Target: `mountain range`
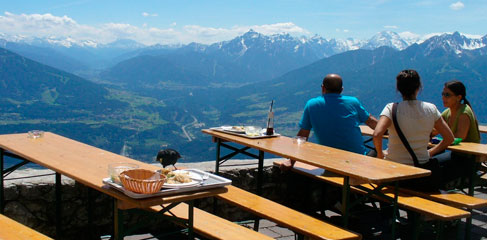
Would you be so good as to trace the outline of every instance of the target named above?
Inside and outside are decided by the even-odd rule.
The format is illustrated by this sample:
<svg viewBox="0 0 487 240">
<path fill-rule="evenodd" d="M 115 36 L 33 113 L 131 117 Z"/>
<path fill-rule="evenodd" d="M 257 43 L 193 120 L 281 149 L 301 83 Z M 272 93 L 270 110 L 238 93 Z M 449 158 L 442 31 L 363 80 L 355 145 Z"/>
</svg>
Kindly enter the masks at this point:
<svg viewBox="0 0 487 240">
<path fill-rule="evenodd" d="M 458 33 L 437 35 L 419 43 L 401 40 L 397 34 L 384 33 L 373 38 L 381 47 L 373 47 L 372 41 L 348 51 L 330 47 L 325 51 L 322 46 L 334 42 L 316 36 L 308 39 L 295 38 L 285 34 L 269 36 L 250 31 L 232 40 L 210 45 L 192 44 L 181 46 L 154 46 L 143 48 L 129 47 L 116 56 L 121 61 L 110 67 L 100 69 L 97 74 L 91 73 L 89 80 L 74 74 L 77 70 L 56 69 L 52 64 L 65 65 L 72 68 L 76 62 L 87 69 L 91 68 L 74 58 L 70 58 L 72 62 L 64 61 L 69 55 L 55 55 L 61 52 L 49 47 L 4 41 L 1 46 L 11 48 L 16 44 L 17 52 L 0 48 L 0 92 L 1 96 L 0 133 L 23 132 L 34 129 L 52 131 L 74 139 L 118 153 L 124 149 L 131 157 L 150 162 L 160 148 L 171 147 L 179 150 L 184 157 L 183 161 L 198 161 L 214 159 L 214 147 L 209 138 L 201 133 L 202 128 L 224 125 L 264 125 L 270 101 L 275 99 L 276 129 L 281 134 L 291 136 L 297 132 L 297 125 L 304 105 L 309 98 L 320 95 L 320 86 L 323 76 L 332 72 L 340 74 L 344 79 L 344 94 L 358 97 L 370 112 L 377 116 L 386 103 L 399 100 L 399 95 L 394 91 L 395 75 L 402 69 L 413 68 L 419 71 L 424 85 L 419 99 L 434 102 L 442 110 L 441 91 L 444 82 L 453 79 L 459 79 L 467 85 L 468 97 L 480 122 L 487 122 L 486 97 L 483 93 L 487 74 L 487 36 L 473 39 Z M 100 56 L 117 55 L 105 49 L 106 53 L 92 52 Z M 137 46 L 132 42 L 121 41 L 119 46 Z M 43 56 L 43 62 L 29 55 Z M 24 50 L 25 55 L 18 52 Z"/>
<path fill-rule="evenodd" d="M 71 38 L 27 38 L 19 36 L 10 36 L 0 33 L 0 47 L 7 49 L 47 65 L 79 75 L 95 81 L 102 81 L 98 75 L 99 71 L 104 70 L 117 64 L 135 57 L 147 55 L 154 56 L 165 56 L 173 61 L 179 58 L 192 58 L 202 75 L 215 79 L 214 82 L 219 83 L 224 81 L 249 83 L 276 77 L 288 71 L 301 67 L 323 58 L 347 51 L 361 49 L 373 49 L 383 46 L 388 46 L 398 50 L 402 50 L 414 43 L 421 43 L 425 39 L 404 37 L 394 32 L 388 31 L 381 32 L 367 40 L 349 39 L 326 39 L 317 35 L 310 37 L 296 37 L 286 34 L 264 35 L 251 30 L 246 33 L 231 40 L 208 45 L 196 43 L 185 45 L 160 45 L 146 46 L 132 40 L 123 39 L 107 44 L 102 44 L 92 40 L 77 41 Z M 477 39 L 470 39 L 464 47 L 471 48 L 477 48 L 485 43 L 485 36 L 481 42 Z M 247 69 L 247 74 L 232 74 L 236 69 Z M 201 53 L 200 57 L 194 58 L 193 54 Z"/>
</svg>

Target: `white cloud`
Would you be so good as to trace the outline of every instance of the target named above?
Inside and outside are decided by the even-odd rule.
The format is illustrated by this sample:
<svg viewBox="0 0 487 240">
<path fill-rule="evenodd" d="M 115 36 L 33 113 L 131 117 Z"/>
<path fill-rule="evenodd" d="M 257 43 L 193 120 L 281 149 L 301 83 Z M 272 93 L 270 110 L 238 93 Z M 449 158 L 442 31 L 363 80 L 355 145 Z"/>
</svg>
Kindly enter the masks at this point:
<svg viewBox="0 0 487 240">
<path fill-rule="evenodd" d="M 142 16 L 147 17 L 156 17 L 159 15 L 155 13 L 150 14 L 152 13 L 143 12 L 142 15 Z"/>
<path fill-rule="evenodd" d="M 244 26 L 236 26 L 229 28 L 215 28 L 196 25 L 187 25 L 177 29 L 175 21 L 169 28 L 159 28 L 151 27 L 145 24 L 139 27 L 130 24 L 120 23 L 107 23 L 99 25 L 87 25 L 81 24 L 65 15 L 61 17 L 50 14 L 16 14 L 5 12 L 3 16 L 0 14 L 0 33 L 10 36 L 21 36 L 26 39 L 41 38 L 49 38 L 54 40 L 67 39 L 71 42 L 83 42 L 94 41 L 100 43 L 108 43 L 122 38 L 131 39 L 147 45 L 160 44 L 174 44 L 196 42 L 207 44 L 231 39 L 252 29 L 263 34 L 269 35 L 281 33 L 289 33 L 293 35 L 304 35 L 311 34 L 307 31 L 291 22 L 260 25 Z M 69 45 L 68 42 L 63 45 Z"/>
<path fill-rule="evenodd" d="M 346 33 L 350 32 L 349 31 L 348 29 L 342 29 L 336 28 L 335 31 L 341 33 L 341 32 Z"/>
<path fill-rule="evenodd" d="M 460 1 L 459 1 L 455 3 L 453 3 L 450 5 L 450 9 L 455 10 L 460 10 L 464 8 L 464 4 Z"/>
<path fill-rule="evenodd" d="M 391 25 L 388 25 L 384 26 L 384 28 L 389 29 L 397 29 L 398 27 L 399 26 Z"/>
</svg>

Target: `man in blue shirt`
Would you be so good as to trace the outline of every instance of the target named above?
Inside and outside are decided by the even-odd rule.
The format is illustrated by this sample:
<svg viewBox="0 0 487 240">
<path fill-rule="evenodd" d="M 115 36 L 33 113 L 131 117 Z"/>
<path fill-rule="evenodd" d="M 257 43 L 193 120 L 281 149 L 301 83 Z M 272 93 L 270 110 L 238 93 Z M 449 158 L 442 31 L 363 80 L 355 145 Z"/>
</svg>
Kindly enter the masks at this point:
<svg viewBox="0 0 487 240">
<path fill-rule="evenodd" d="M 377 123 L 377 119 L 368 113 L 361 104 L 357 98 L 348 96 L 340 95 L 343 90 L 342 83 L 342 78 L 336 74 L 328 74 L 324 79 L 321 86 L 323 95 L 309 100 L 306 105 L 300 122 L 299 123 L 300 129 L 297 135 L 308 138 L 312 128 L 316 136 L 319 144 L 361 154 L 367 154 L 367 150 L 364 145 L 361 131 L 359 125 L 363 123 L 374 129 Z M 294 165 L 294 161 L 288 161 L 284 167 L 290 167 Z"/>
</svg>

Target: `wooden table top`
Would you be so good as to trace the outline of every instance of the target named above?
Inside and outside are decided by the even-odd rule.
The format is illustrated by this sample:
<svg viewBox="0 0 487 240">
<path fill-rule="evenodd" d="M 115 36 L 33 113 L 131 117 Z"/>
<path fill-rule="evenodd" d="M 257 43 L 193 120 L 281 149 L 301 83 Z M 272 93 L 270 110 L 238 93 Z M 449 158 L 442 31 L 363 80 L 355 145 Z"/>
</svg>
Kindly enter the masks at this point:
<svg viewBox="0 0 487 240">
<path fill-rule="evenodd" d="M 137 164 L 140 168 L 154 170 L 160 169 L 159 167 L 132 159 L 79 142 L 50 132 L 45 132 L 43 137 L 35 139 L 28 138 L 26 133 L 18 134 L 14 134 L 0 135 L 0 147 L 26 159 L 32 162 L 45 167 L 79 182 L 98 191 L 102 192 L 122 201 L 120 205 L 122 209 L 135 208 L 144 208 L 164 203 L 177 202 L 206 197 L 213 196 L 220 193 L 226 192 L 226 188 L 219 188 L 190 193 L 185 193 L 170 197 L 158 197 L 139 199 L 133 199 L 118 191 L 110 188 L 106 186 L 102 183 L 102 179 L 108 177 L 108 164 L 113 163 L 124 162 Z"/>
<path fill-rule="evenodd" d="M 479 131 L 482 133 L 487 133 L 487 126 L 483 125 L 479 125 Z"/>
<path fill-rule="evenodd" d="M 370 126 L 364 125 L 360 125 L 360 129 L 361 129 L 363 135 L 370 136 L 372 136 L 374 131 L 374 130 L 369 127 Z M 479 129 L 480 133 L 487 133 L 487 126 L 479 125 Z M 387 135 L 383 135 L 386 137 L 387 137 Z"/>
<path fill-rule="evenodd" d="M 258 139 L 251 139 L 207 129 L 206 128 L 203 132 L 217 138 L 236 143 L 286 158 L 288 158 L 328 170 L 335 173 L 374 183 L 388 182 L 393 181 L 420 177 L 429 175 L 431 171 L 383 160 L 333 148 L 309 142 L 301 144 L 293 143 L 293 139 L 288 137 L 282 136 L 270 138 Z"/>
<path fill-rule="evenodd" d="M 460 144 L 456 145 L 452 145 L 447 148 L 449 150 L 457 152 L 466 153 L 479 156 L 487 156 L 487 144 L 476 143 L 468 142 L 461 142 Z M 361 125 L 360 127 L 363 135 L 368 136 L 372 136 L 373 134 L 373 129 L 365 125 Z M 483 157 L 485 158 L 478 158 L 478 161 L 487 161 L 487 158 Z M 389 137 L 386 135 L 384 135 L 384 139 L 385 138 Z"/>
<path fill-rule="evenodd" d="M 365 125 L 361 125 L 358 127 L 360 127 L 362 134 L 362 135 L 367 136 L 368 136 L 372 137 L 373 135 L 374 130 L 369 127 L 370 126 Z M 388 135 L 384 135 L 384 138 L 388 138 Z"/>
</svg>

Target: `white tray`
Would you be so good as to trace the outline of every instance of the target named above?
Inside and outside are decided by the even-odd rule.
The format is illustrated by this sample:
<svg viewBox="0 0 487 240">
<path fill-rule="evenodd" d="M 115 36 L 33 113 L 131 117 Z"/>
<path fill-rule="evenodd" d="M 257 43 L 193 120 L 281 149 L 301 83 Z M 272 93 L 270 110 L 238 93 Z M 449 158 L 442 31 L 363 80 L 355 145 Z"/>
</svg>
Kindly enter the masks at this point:
<svg viewBox="0 0 487 240">
<path fill-rule="evenodd" d="M 221 127 L 212 127 L 211 130 L 213 130 L 217 131 L 234 135 L 241 136 L 246 138 L 255 139 L 268 138 L 280 136 L 280 134 L 276 133 L 275 133 L 272 135 L 268 135 L 262 134 L 258 136 L 249 136 L 244 133 L 227 130 L 225 130 Z"/>
<path fill-rule="evenodd" d="M 141 194 L 132 192 L 126 189 L 120 184 L 114 182 L 108 177 L 103 179 L 103 183 L 104 183 L 110 187 L 122 192 L 126 195 L 132 198 L 137 199 L 153 197 L 169 196 L 181 193 L 196 191 L 200 191 L 213 188 L 223 187 L 227 185 L 231 185 L 232 181 L 214 174 L 209 173 L 196 169 L 184 169 L 192 174 L 196 174 L 200 176 L 209 175 L 208 179 L 199 181 L 199 184 L 191 186 L 187 186 L 180 188 L 162 188 L 159 192 L 152 194 Z"/>
</svg>

